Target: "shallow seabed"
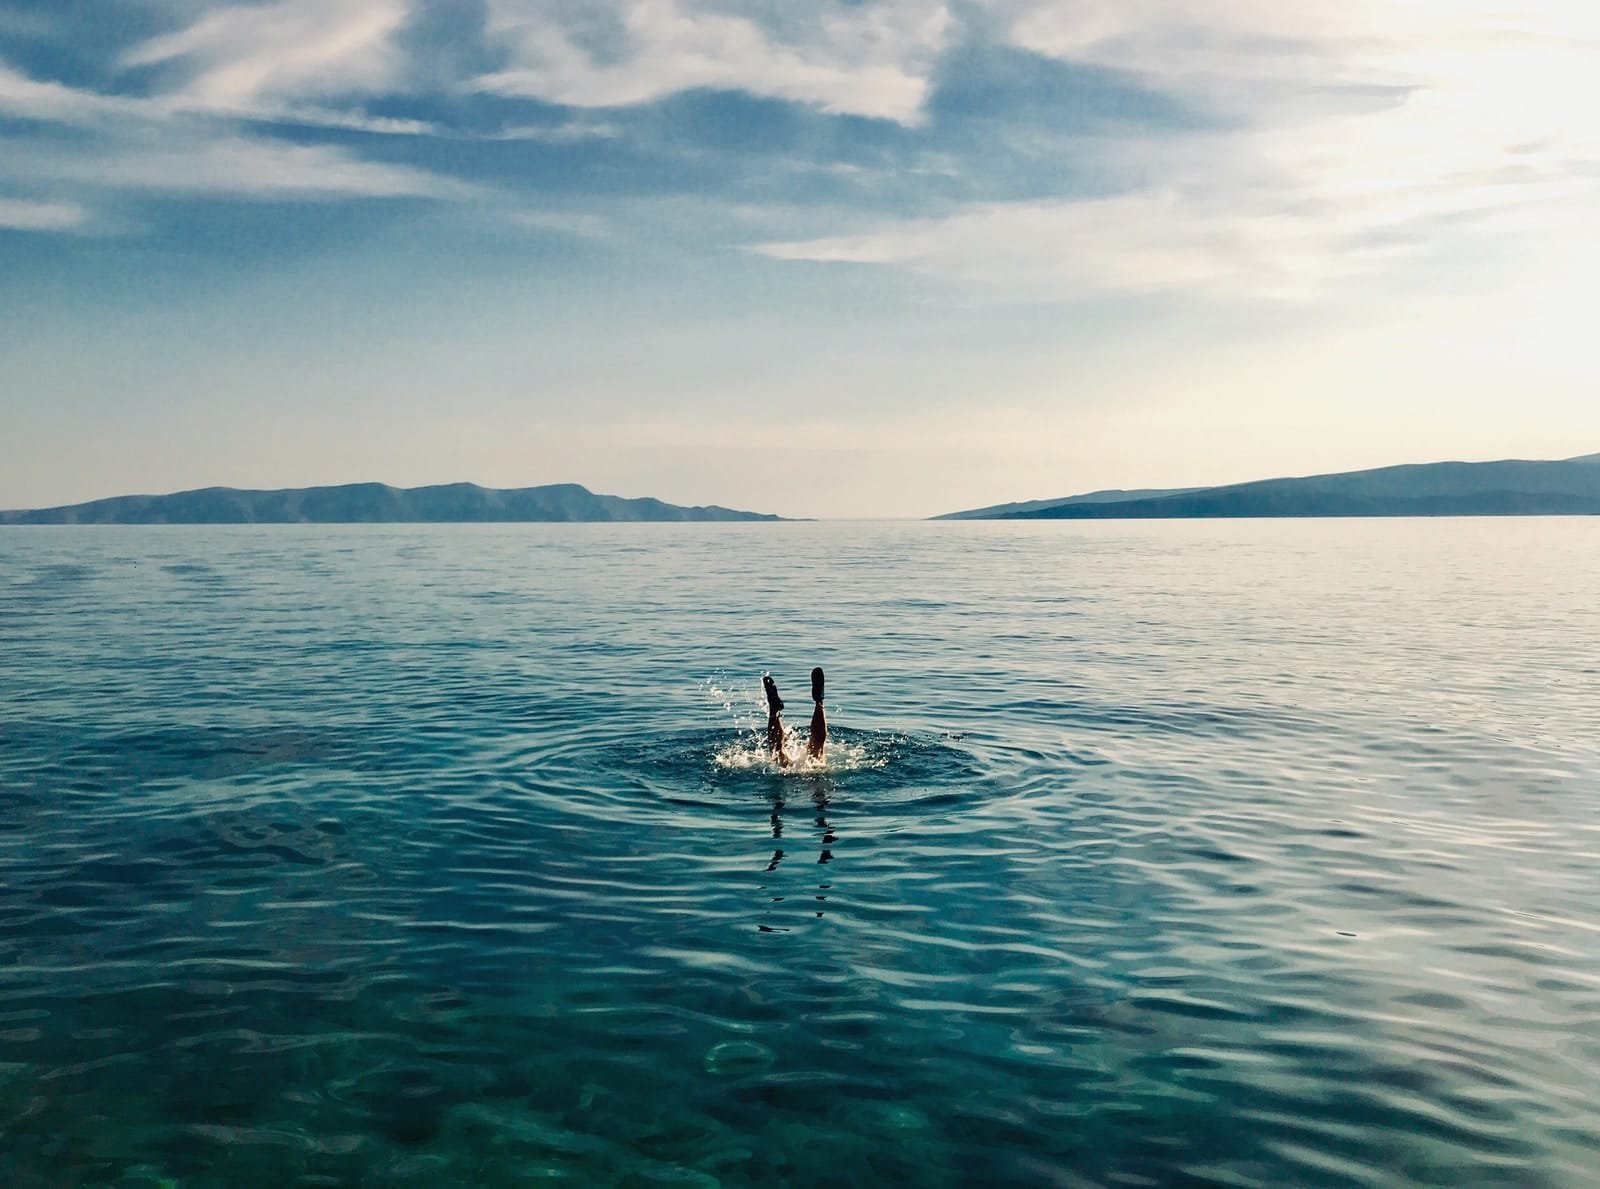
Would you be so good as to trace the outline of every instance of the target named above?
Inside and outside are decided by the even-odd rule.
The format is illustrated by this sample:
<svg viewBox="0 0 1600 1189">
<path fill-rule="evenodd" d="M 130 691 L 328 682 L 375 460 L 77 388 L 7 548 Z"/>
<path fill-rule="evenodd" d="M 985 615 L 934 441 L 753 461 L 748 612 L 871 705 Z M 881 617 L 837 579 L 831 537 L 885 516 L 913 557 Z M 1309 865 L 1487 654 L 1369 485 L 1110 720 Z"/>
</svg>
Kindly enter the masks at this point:
<svg viewBox="0 0 1600 1189">
<path fill-rule="evenodd" d="M 1600 519 L 1357 522 L 2 529 L 0 535 L 0 1179 L 5 1186 L 620 1185 L 1594 1185 L 1600 1141 Z M 758 754 L 760 672 L 773 671 L 803 737 L 810 666 L 826 666 L 835 739 L 827 764 L 780 772 Z"/>
</svg>

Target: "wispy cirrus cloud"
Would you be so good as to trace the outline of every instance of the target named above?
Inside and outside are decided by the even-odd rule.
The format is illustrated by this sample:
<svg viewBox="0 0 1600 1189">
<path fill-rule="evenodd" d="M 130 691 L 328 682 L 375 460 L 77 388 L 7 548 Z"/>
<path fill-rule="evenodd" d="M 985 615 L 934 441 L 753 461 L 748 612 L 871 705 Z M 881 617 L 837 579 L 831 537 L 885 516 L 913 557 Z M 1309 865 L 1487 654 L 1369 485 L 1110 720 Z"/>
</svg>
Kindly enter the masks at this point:
<svg viewBox="0 0 1600 1189">
<path fill-rule="evenodd" d="M 1010 299 L 1032 300 L 1073 291 L 1147 293 L 1203 288 L 1269 297 L 1298 297 L 1352 264 L 1338 265 L 1315 228 L 1302 219 L 1266 223 L 1237 211 L 1211 211 L 1172 191 L 1146 192 L 1106 199 L 984 204 L 942 217 L 887 222 L 855 233 L 760 245 L 756 250 L 774 259 L 838 264 L 895 265 L 967 285 L 993 289 Z"/>
<path fill-rule="evenodd" d="M 289 196 L 465 195 L 483 190 L 438 175 L 465 163 L 514 187 L 524 160 L 606 161 L 585 176 L 604 192 L 636 165 L 641 186 L 691 184 L 741 200 L 779 195 L 798 176 L 836 208 L 775 226 L 756 250 L 772 258 L 885 265 L 1027 292 L 1186 292 L 1210 286 L 1240 297 L 1307 298 L 1512 210 L 1534 211 L 1596 181 L 1600 134 L 1588 113 L 1600 106 L 1600 15 L 1572 0 L 1365 0 L 1311 7 L 1242 0 L 836 0 L 801 7 L 768 0 L 487 0 L 464 6 L 446 38 L 439 11 L 419 0 L 282 0 L 194 3 L 188 21 L 111 54 L 123 90 L 92 91 L 0 66 L 0 114 L 47 127 L 12 155 L 30 160 L 42 185 Z M 759 104 L 729 119 L 814 129 L 761 159 L 774 184 L 755 181 L 750 132 L 732 153 L 695 138 L 733 107 L 712 95 L 671 113 L 631 111 L 689 91 L 735 92 L 791 104 L 781 120 Z M 1167 110 L 1199 117 L 1073 125 L 1070 102 L 1051 95 L 1050 69 L 1090 90 L 1159 96 Z M 454 154 L 366 145 L 343 132 L 484 141 L 483 150 Z M 990 63 L 1034 63 L 1027 96 L 971 72 L 988 50 Z M 963 128 L 961 103 L 999 101 Z M 852 134 L 878 138 L 858 156 L 839 151 Z M 856 121 L 819 127 L 831 115 L 875 118 L 870 134 Z M 582 187 L 561 182 L 569 206 Z M 29 199 L 80 198 L 39 191 Z"/>
<path fill-rule="evenodd" d="M 0 197 L 0 228 L 27 231 L 62 232 L 80 231 L 86 228 L 89 218 L 87 211 L 76 203 L 35 201 Z"/>
<path fill-rule="evenodd" d="M 1573 186 L 1554 183 L 1498 197 L 1489 186 L 1459 193 L 1421 189 L 1389 192 L 1360 202 L 1337 202 L 1308 191 L 1295 198 L 1274 187 L 1253 194 L 1228 188 L 1143 190 L 1110 198 L 981 204 L 948 216 L 884 222 L 854 233 L 758 244 L 754 251 L 778 260 L 865 265 L 895 265 L 1018 301 L 1099 293 L 1147 295 L 1196 293 L 1222 300 L 1306 301 L 1321 296 L 1338 283 L 1372 273 L 1408 254 L 1429 248 L 1428 226 L 1500 216 L 1500 228 L 1511 226 L 1505 217 L 1536 200 L 1551 207 L 1572 199 Z"/>
<path fill-rule="evenodd" d="M 411 15 L 409 0 L 280 0 L 264 5 L 238 5 L 212 9 L 187 28 L 148 40 L 123 53 L 122 62 L 127 67 L 164 66 L 180 72 L 184 80 L 175 95 L 185 106 L 244 112 L 261 105 L 404 90 L 406 60 L 396 41 Z"/>
<path fill-rule="evenodd" d="M 0 61 L 0 116 L 43 123 L 85 124 L 154 112 L 154 108 L 146 100 L 104 95 L 52 81 L 31 78 Z"/>
<path fill-rule="evenodd" d="M 580 107 L 618 107 L 642 104 L 693 89 L 733 90 L 806 104 L 827 112 L 915 123 L 921 116 L 935 62 L 954 30 L 954 18 L 943 0 L 884 0 L 870 5 L 831 0 L 790 9 L 708 3 L 703 0 L 609 0 L 579 7 L 553 0 L 489 0 L 489 34 L 509 47 L 508 67 L 477 80 L 488 91 Z"/>
<path fill-rule="evenodd" d="M 127 191 L 173 194 L 215 194 L 255 200 L 428 197 L 459 197 L 473 192 L 469 185 L 408 166 L 365 160 L 336 146 L 296 144 L 188 129 L 171 129 L 140 144 L 108 143 L 87 154 L 76 144 L 0 138 L 0 177 L 31 185 L 74 186 L 90 192 Z"/>
<path fill-rule="evenodd" d="M 993 0 L 983 7 L 1000 35 L 1027 51 L 1083 67 L 1113 71 L 1209 115 L 1222 126 L 1135 138 L 1087 138 L 1074 147 L 1112 194 L 975 205 L 937 217 L 876 221 L 835 235 L 763 244 L 757 250 L 780 259 L 898 265 L 960 281 L 1061 292 L 1205 292 L 1248 298 L 1307 298 L 1483 225 L 1504 229 L 1600 187 L 1600 131 L 1587 114 L 1600 107 L 1600 12 L 1565 0 L 1362 0 L 1339 6 L 1285 6 L 1258 0 L 1090 0 L 1070 5 L 1037 0 Z"/>
<path fill-rule="evenodd" d="M 88 126 L 104 126 L 114 121 L 156 123 L 201 116 L 249 124 L 276 124 L 397 136 L 447 136 L 453 133 L 425 120 L 371 115 L 362 112 L 294 102 L 258 101 L 247 106 L 221 107 L 202 101 L 187 91 L 147 96 L 105 94 L 26 76 L 0 61 L 0 115 L 20 120 Z M 482 133 L 482 139 L 580 139 L 611 134 L 611 130 L 584 121 L 563 125 Z"/>
<path fill-rule="evenodd" d="M 113 52 L 105 69 L 77 73 L 102 88 L 32 75 L 0 61 L 0 114 L 40 127 L 9 137 L 10 163 L 0 163 L 0 174 L 27 174 L 36 189 L 65 186 L 81 198 L 99 203 L 117 191 L 227 193 L 261 198 L 465 194 L 480 188 L 435 175 L 441 153 L 380 152 L 336 137 L 345 132 L 509 144 L 562 147 L 615 141 L 621 153 L 663 162 L 657 146 L 632 146 L 619 122 L 590 115 L 587 109 L 639 107 L 688 90 L 726 90 L 785 100 L 821 113 L 867 115 L 914 125 L 922 114 L 938 57 L 956 26 L 944 0 L 885 0 L 865 5 L 832 0 L 805 12 L 773 5 L 739 7 L 696 0 L 623 0 L 581 7 L 535 0 L 491 0 L 462 7 L 463 27 L 449 33 L 456 48 L 443 53 L 436 13 L 418 0 L 272 0 L 266 3 L 187 4 L 188 22 Z M 506 69 L 488 74 L 463 72 L 498 59 Z M 441 120 L 392 112 L 401 110 L 448 113 Z"/>
<path fill-rule="evenodd" d="M 393 86 L 401 66 L 391 39 L 407 17 L 407 0 L 281 0 L 273 5 L 212 8 L 183 30 L 144 41 L 121 56 L 126 69 L 168 63 L 175 72 L 140 93 L 107 93 L 30 76 L 0 61 L 0 114 L 24 126 L 0 139 L 0 176 L 33 193 L 24 214 L 38 230 L 77 230 L 90 220 L 89 210 L 121 192 L 228 195 L 253 200 L 419 197 L 457 197 L 474 188 L 413 165 L 368 159 L 347 145 L 307 143 L 258 133 L 255 126 L 270 123 L 368 133 L 413 134 L 430 130 L 425 123 L 316 106 L 311 101 Z"/>
</svg>

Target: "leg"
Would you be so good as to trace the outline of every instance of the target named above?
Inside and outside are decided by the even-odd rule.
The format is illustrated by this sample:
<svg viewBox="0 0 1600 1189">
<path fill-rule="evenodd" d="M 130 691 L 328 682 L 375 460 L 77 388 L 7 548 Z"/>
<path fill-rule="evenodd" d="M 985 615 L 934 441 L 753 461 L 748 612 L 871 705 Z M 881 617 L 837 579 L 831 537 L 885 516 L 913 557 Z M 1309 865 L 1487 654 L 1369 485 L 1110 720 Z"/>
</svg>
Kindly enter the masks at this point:
<svg viewBox="0 0 1600 1189">
<path fill-rule="evenodd" d="M 807 754 L 813 758 L 819 758 L 823 756 L 827 739 L 827 723 L 823 705 L 819 702 L 815 706 L 811 720 L 810 731 L 807 747 Z"/>
<path fill-rule="evenodd" d="M 789 766 L 790 760 L 785 745 L 785 731 L 780 715 L 774 712 L 769 714 L 769 719 L 767 729 L 767 747 L 773 754 L 780 766 Z"/>
<path fill-rule="evenodd" d="M 807 748 L 808 755 L 813 758 L 821 758 L 824 752 L 828 735 L 827 723 L 823 705 L 824 683 L 823 670 L 819 667 L 812 670 L 812 694 L 814 705 Z"/>
<path fill-rule="evenodd" d="M 767 730 L 767 746 L 781 766 L 787 766 L 790 762 L 785 745 L 785 732 L 781 718 L 781 714 L 784 704 L 770 675 L 766 675 L 762 678 L 769 709 L 769 718 Z"/>
</svg>

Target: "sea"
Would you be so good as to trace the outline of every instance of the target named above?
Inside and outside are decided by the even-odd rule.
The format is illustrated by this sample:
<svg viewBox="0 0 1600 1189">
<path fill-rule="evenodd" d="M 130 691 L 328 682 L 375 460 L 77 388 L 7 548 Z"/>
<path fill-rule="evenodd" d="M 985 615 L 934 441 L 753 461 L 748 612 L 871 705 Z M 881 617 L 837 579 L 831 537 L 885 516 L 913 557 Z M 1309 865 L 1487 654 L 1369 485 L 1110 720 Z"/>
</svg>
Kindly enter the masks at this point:
<svg viewBox="0 0 1600 1189">
<path fill-rule="evenodd" d="M 0 529 L 0 1185 L 32 1187 L 589 1186 L 1593 1186 L 1600 1182 L 1600 518 L 1282 521 L 48 527 Z M 825 758 L 781 767 L 764 751 L 763 672 L 777 681 L 795 749 L 805 748 L 811 667 L 827 671 Z"/>
</svg>

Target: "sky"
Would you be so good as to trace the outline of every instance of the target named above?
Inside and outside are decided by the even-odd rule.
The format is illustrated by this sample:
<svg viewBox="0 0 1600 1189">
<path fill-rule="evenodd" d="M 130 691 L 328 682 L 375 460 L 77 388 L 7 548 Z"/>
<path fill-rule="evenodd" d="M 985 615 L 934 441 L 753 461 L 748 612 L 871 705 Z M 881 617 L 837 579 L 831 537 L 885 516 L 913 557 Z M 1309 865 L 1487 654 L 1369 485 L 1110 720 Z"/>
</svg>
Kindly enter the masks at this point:
<svg viewBox="0 0 1600 1189">
<path fill-rule="evenodd" d="M 1556 458 L 1600 451 L 1600 6 L 1585 0 L 678 0 L 3 0 L 0 15 L 0 508 L 221 485 L 270 488 L 349 482 L 581 483 L 599 492 L 815 517 L 915 516 L 1110 487 L 1189 486 L 1439 459 Z"/>
</svg>

